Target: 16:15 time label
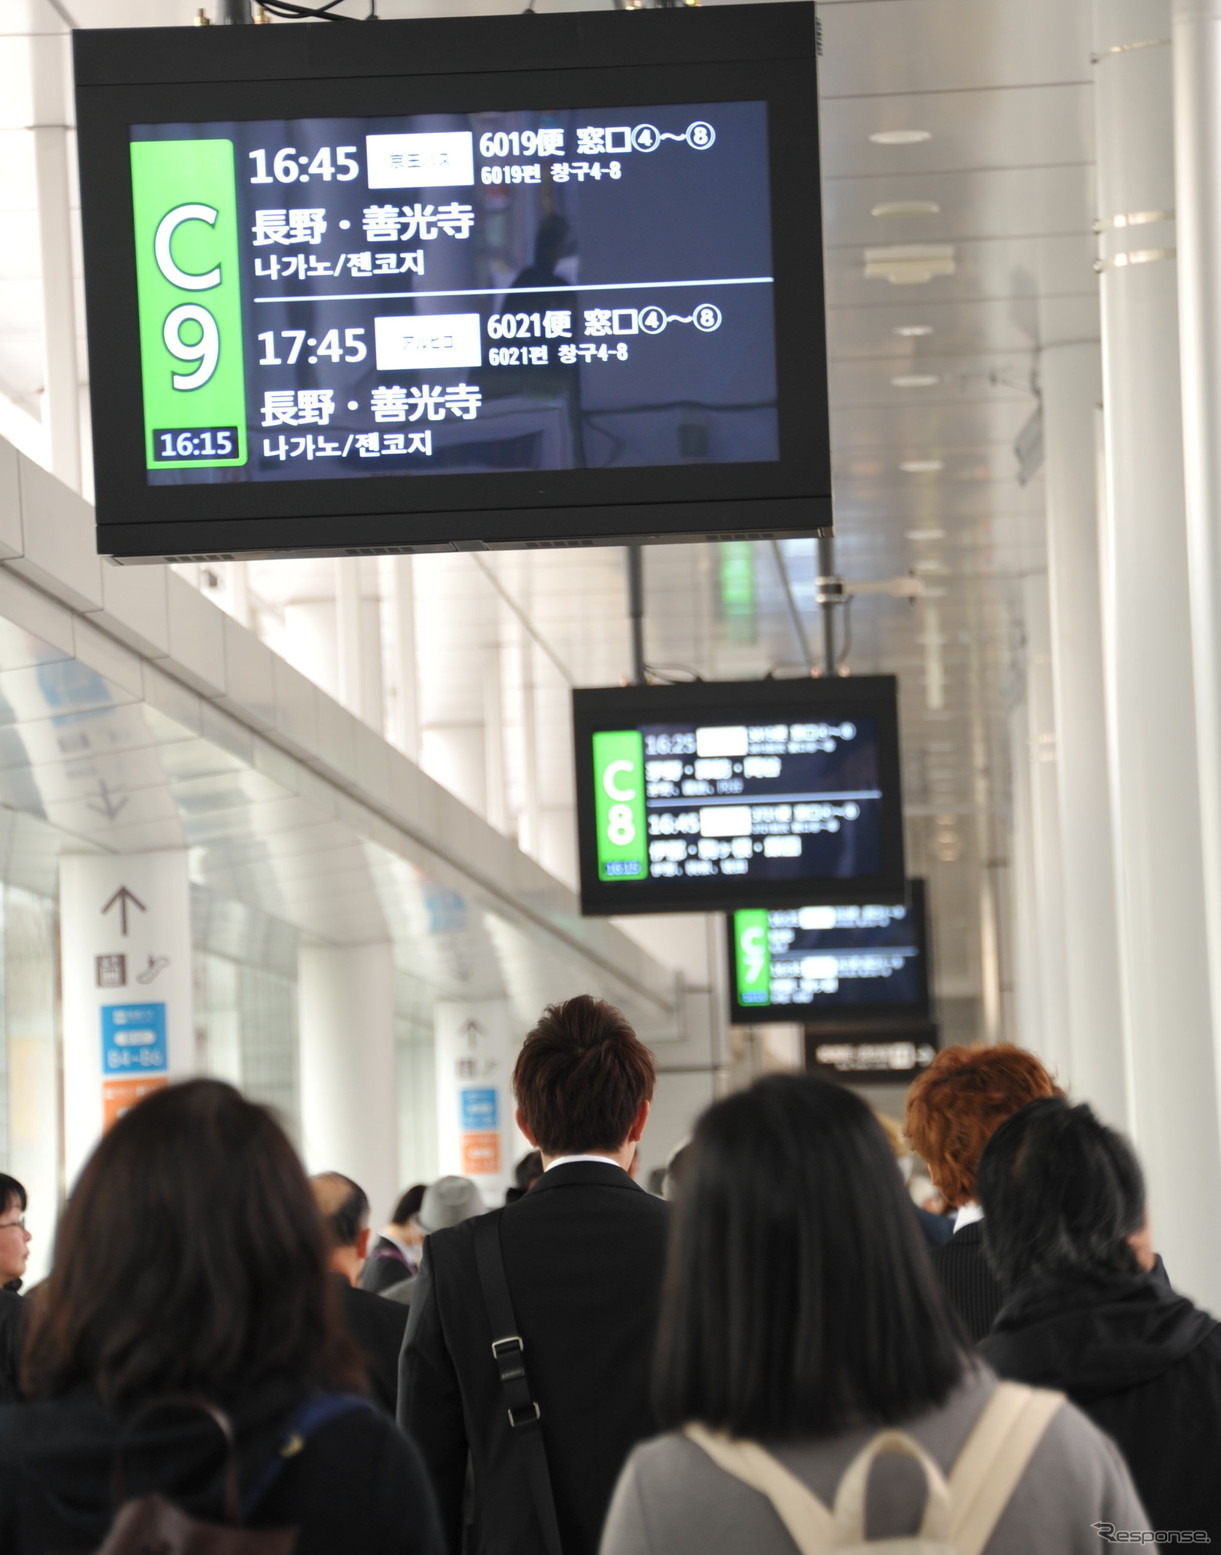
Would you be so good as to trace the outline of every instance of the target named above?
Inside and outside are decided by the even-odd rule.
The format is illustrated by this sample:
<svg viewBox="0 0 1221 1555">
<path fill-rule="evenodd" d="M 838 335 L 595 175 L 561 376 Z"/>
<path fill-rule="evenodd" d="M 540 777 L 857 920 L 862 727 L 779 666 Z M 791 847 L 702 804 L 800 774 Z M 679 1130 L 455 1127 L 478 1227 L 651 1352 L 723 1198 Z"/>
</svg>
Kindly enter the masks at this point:
<svg viewBox="0 0 1221 1555">
<path fill-rule="evenodd" d="M 238 450 L 238 430 L 236 426 L 181 429 L 157 429 L 152 432 L 153 458 L 159 462 L 207 461 L 234 457 Z"/>
</svg>

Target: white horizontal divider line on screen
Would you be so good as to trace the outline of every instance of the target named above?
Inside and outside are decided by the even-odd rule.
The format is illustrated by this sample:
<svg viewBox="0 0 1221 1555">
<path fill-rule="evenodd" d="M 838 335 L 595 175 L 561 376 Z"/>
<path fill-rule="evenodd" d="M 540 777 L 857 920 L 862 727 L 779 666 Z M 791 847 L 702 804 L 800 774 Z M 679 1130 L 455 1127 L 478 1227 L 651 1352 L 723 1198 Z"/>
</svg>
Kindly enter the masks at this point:
<svg viewBox="0 0 1221 1555">
<path fill-rule="evenodd" d="M 782 803 L 803 803 L 873 799 L 881 799 L 881 790 L 866 791 L 828 792 L 811 791 L 800 794 L 783 794 L 689 795 L 666 798 L 651 798 L 646 800 L 646 808 L 705 808 L 718 805 L 752 806 Z"/>
<path fill-rule="evenodd" d="M 496 288 L 424 291 L 383 291 L 342 294 L 314 294 L 263 296 L 253 298 L 254 303 L 313 302 L 360 300 L 383 301 L 397 299 L 492 296 L 517 297 L 537 293 L 562 294 L 590 291 L 651 290 L 666 288 L 774 284 L 774 277 L 757 277 L 627 283 L 596 283 L 515 288 Z"/>
</svg>

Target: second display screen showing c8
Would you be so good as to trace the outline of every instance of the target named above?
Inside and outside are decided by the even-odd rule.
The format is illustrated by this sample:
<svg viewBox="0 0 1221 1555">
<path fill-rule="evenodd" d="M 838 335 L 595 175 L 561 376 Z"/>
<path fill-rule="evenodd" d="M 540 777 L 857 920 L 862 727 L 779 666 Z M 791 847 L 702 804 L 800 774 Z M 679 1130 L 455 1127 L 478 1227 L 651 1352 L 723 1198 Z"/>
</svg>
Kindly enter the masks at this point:
<svg viewBox="0 0 1221 1555">
<path fill-rule="evenodd" d="M 779 457 L 766 105 L 757 101 L 648 107 L 132 126 L 131 152 L 148 482 L 153 485 L 773 461 Z"/>
</svg>

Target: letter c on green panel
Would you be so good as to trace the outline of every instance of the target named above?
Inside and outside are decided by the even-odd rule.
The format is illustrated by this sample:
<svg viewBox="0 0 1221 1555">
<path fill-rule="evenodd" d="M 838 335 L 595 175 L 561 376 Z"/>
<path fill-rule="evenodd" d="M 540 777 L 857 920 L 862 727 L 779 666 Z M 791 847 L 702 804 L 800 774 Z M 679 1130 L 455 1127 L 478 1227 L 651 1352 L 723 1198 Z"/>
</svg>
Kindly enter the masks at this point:
<svg viewBox="0 0 1221 1555">
<path fill-rule="evenodd" d="M 742 1005 L 764 1005 L 770 1003 L 771 964 L 767 910 L 739 910 L 733 914 L 735 959 L 738 1003 Z"/>
<path fill-rule="evenodd" d="M 597 732 L 592 736 L 599 880 L 611 882 L 643 881 L 648 875 L 648 844 L 644 776 L 643 738 L 639 731 Z"/>
</svg>

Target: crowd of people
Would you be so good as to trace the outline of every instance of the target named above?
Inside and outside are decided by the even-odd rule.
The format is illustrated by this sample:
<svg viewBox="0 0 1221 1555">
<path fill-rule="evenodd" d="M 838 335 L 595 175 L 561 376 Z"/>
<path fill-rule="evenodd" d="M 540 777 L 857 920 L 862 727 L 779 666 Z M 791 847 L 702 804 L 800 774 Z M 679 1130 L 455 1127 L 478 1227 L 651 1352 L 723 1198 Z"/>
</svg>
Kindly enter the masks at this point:
<svg viewBox="0 0 1221 1555">
<path fill-rule="evenodd" d="M 547 1009 L 522 1046 L 513 1075 L 518 1125 L 532 1147 L 503 1206 L 490 1212 L 470 1180 L 454 1176 L 406 1190 L 375 1239 L 365 1191 L 337 1169 L 309 1178 L 273 1114 L 218 1081 L 195 1080 L 154 1092 L 112 1126 L 82 1172 L 60 1221 L 50 1276 L 22 1292 L 29 1245 L 24 1187 L 0 1174 L 0 1548 L 9 1555 L 244 1549 L 330 1555 L 789 1555 L 905 1538 L 961 1555 L 1078 1554 L 1117 1544 L 1221 1541 L 1221 1484 L 1210 1472 L 1221 1435 L 1221 1324 L 1175 1291 L 1156 1249 L 1140 1166 L 1128 1142 L 1064 1093 L 1034 1055 L 1008 1045 L 944 1049 L 909 1089 L 903 1130 L 884 1126 L 853 1090 L 809 1075 L 773 1074 L 709 1107 L 669 1163 L 661 1196 L 634 1180 L 656 1079 L 652 1057 L 618 1010 L 584 995 Z M 948 1214 L 920 1213 L 895 1159 L 915 1153 Z"/>
</svg>

